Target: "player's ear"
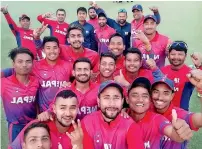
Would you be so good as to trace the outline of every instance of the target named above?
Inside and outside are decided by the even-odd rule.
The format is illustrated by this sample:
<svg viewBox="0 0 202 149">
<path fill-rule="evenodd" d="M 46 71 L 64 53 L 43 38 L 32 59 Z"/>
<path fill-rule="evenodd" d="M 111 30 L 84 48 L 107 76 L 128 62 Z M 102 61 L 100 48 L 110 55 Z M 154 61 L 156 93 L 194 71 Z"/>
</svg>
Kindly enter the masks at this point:
<svg viewBox="0 0 202 149">
<path fill-rule="evenodd" d="M 100 101 L 99 97 L 97 97 L 97 102 L 99 108 L 100 106 Z M 99 96 L 99 95 L 98 94 L 98 96 Z"/>
<path fill-rule="evenodd" d="M 55 104 L 52 105 L 53 113 L 56 113 L 56 108 Z"/>
<path fill-rule="evenodd" d="M 125 97 L 126 103 L 129 104 L 129 100 L 128 97 L 129 96 Z"/>
<path fill-rule="evenodd" d="M 75 72 L 73 68 L 72 70 L 72 76 L 76 77 L 75 76 Z"/>
<path fill-rule="evenodd" d="M 70 42 L 69 37 L 68 36 L 67 41 L 69 44 Z"/>
<path fill-rule="evenodd" d="M 25 149 L 25 142 L 23 141 L 21 145 L 22 147 L 22 149 Z"/>
</svg>

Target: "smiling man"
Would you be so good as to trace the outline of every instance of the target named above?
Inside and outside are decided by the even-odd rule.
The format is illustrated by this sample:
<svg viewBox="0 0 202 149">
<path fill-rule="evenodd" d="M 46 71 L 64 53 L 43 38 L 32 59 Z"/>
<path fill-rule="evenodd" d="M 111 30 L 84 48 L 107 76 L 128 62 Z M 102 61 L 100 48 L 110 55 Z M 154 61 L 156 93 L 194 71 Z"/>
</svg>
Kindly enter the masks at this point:
<svg viewBox="0 0 202 149">
<path fill-rule="evenodd" d="M 30 21 L 30 17 L 28 15 L 24 14 L 22 14 L 19 18 L 20 27 L 17 26 L 17 25 L 11 17 L 9 13 L 7 8 L 8 6 L 4 7 L 1 7 L 1 11 L 4 15 L 7 21 L 10 28 L 16 39 L 17 45 L 19 47 L 24 47 L 29 49 L 34 55 L 35 59 L 36 59 L 40 58 L 36 56 L 40 56 L 40 53 L 38 54 L 39 51 L 36 50 L 36 47 L 34 43 L 33 32 L 33 30 L 29 28 L 31 23 Z"/>
<path fill-rule="evenodd" d="M 196 131 L 200 128 L 202 127 L 202 113 L 194 113 L 186 111 L 173 105 L 172 102 L 174 95 L 174 82 L 166 77 L 165 75 L 164 77 L 160 77 L 153 82 L 152 87 L 152 94 L 151 92 L 152 97 L 152 101 L 154 105 L 154 109 L 157 113 L 162 115 L 167 118 L 171 123 L 172 119 L 172 112 L 173 108 L 176 111 L 178 118 L 185 120 L 191 129 Z M 190 82 L 194 84 L 197 88 L 202 88 L 202 71 L 200 70 L 192 70 L 187 76 Z M 186 149 L 187 147 L 188 141 L 185 141 L 181 143 L 176 142 L 167 137 L 164 137 L 162 141 L 162 145 L 170 149 L 178 149 L 176 148 Z M 180 131 L 177 133 L 181 133 L 182 134 L 186 132 L 184 131 Z"/>
<path fill-rule="evenodd" d="M 68 149 L 72 149 L 72 147 L 76 145 L 78 149 L 83 149 L 82 141 L 83 139 L 83 132 L 81 128 L 80 121 L 78 121 L 78 126 L 74 121 L 76 118 L 78 111 L 78 107 L 79 103 L 76 94 L 70 90 L 64 89 L 60 89 L 57 93 L 55 97 L 51 106 L 53 109 L 53 113 L 54 117 L 52 121 L 50 120 L 42 123 L 49 125 L 51 142 L 52 144 L 51 149 L 61 149 L 63 148 Z M 12 144 L 11 144 L 9 149 L 24 149 L 24 143 L 23 138 L 26 138 L 26 129 L 30 127 L 33 123 L 38 122 L 38 120 L 33 120 L 35 121 L 30 122 L 21 132 Z M 38 135 L 40 134 L 38 131 Z M 44 148 L 47 149 L 49 148 Z"/>
<path fill-rule="evenodd" d="M 137 125 L 138 124 L 134 123 L 132 119 L 124 119 L 120 114 L 121 111 L 123 106 L 124 100 L 123 89 L 120 85 L 113 81 L 105 81 L 107 82 L 103 82 L 100 86 L 98 95 L 97 100 L 100 110 L 89 115 L 84 118 L 82 122 L 82 126 L 84 134 L 84 138 L 83 143 L 85 149 L 87 145 L 92 144 L 93 148 L 100 149 L 106 148 L 127 149 L 135 149 L 133 148 L 142 149 L 144 148 L 141 134 L 140 129 Z M 92 148 L 87 148 L 90 149 Z"/>
<path fill-rule="evenodd" d="M 65 22 L 66 15 L 66 11 L 64 9 L 60 8 L 61 9 L 57 9 L 56 14 L 56 20 L 51 19 L 52 15 L 52 13 L 48 12 L 42 15 L 39 15 L 37 18 L 37 19 L 40 23 L 44 22 L 44 24 L 48 24 L 48 28 L 50 29 L 50 36 L 54 36 L 57 37 L 60 43 L 61 44 L 65 44 L 66 42 L 66 36 L 69 25 L 69 24 Z"/>
<path fill-rule="evenodd" d="M 192 132 L 187 123 L 186 125 L 186 121 L 180 119 L 176 119 L 175 115 L 173 113 L 172 118 L 172 123 L 163 116 L 159 114 L 150 111 L 151 101 L 150 92 L 151 94 L 151 85 L 150 81 L 146 78 L 142 77 L 139 77 L 132 83 L 128 90 L 128 96 L 127 101 L 129 105 L 130 108 L 128 112 L 129 114 L 133 119 L 140 127 L 142 131 L 143 135 L 143 139 L 145 147 L 145 149 L 158 149 L 162 147 L 162 139 L 164 135 L 178 142 L 182 142 L 185 140 L 189 140 L 192 136 Z M 177 133 L 180 132 L 183 131 L 182 135 Z"/>
</svg>

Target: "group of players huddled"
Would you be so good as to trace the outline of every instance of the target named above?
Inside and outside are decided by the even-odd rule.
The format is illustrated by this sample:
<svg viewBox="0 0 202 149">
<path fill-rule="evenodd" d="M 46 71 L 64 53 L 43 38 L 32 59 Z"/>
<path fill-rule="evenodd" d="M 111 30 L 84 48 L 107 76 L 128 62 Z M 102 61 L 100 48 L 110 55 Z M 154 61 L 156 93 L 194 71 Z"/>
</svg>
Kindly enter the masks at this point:
<svg viewBox="0 0 202 149">
<path fill-rule="evenodd" d="M 202 92 L 202 59 L 198 53 L 190 54 L 195 68 L 191 68 L 185 64 L 188 48 L 187 44 L 182 41 L 172 41 L 166 36 L 159 33 L 156 28 L 160 23 L 160 15 L 157 7 L 149 8 L 154 14 L 144 16 L 142 6 L 138 4 L 132 7 L 133 19 L 131 23 L 127 23 L 127 9 L 119 9 L 117 18 L 113 19 L 101 8 L 94 2 L 90 2 L 90 8 L 78 7 L 77 12 L 78 20 L 70 24 L 65 22 L 66 12 L 63 8 L 56 11 L 56 18 L 49 12 L 38 16 L 37 20 L 43 25 L 35 30 L 30 29 L 30 17 L 24 13 L 19 19 L 20 27 L 15 23 L 9 13 L 7 7 L 1 7 L 1 11 L 5 17 L 13 34 L 15 35 L 18 47 L 11 50 L 9 54 L 14 68 L 7 68 L 1 71 L 1 96 L 8 124 L 9 140 L 8 149 L 133 149 L 186 149 L 188 142 L 193 135 L 192 130 L 196 131 L 202 127 L 202 112 L 196 113 L 189 112 L 189 102 L 195 86 L 200 95 Z M 50 36 L 45 36 L 42 40 L 40 37 L 48 27 L 50 31 Z M 165 66 L 166 57 L 170 64 Z M 85 20 L 89 14 L 89 20 Z M 202 105 L 202 97 L 199 101 Z"/>
</svg>

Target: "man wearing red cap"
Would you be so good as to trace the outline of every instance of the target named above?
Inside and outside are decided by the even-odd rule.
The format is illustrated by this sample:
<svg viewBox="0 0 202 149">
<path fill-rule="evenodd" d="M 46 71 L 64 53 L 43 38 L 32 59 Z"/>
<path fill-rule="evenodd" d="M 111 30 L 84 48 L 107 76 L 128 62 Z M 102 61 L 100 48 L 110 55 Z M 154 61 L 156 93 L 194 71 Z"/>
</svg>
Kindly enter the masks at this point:
<svg viewBox="0 0 202 149">
<path fill-rule="evenodd" d="M 19 22 L 21 27 L 18 27 L 16 23 L 14 22 L 9 13 L 7 8 L 8 6 L 4 7 L 1 7 L 1 11 L 4 15 L 7 21 L 12 32 L 16 38 L 17 43 L 18 47 L 24 47 L 29 49 L 34 55 L 35 59 L 37 58 L 37 53 L 38 53 L 35 46 L 33 36 L 33 31 L 34 30 L 30 29 L 30 17 L 29 17 L 25 14 L 19 17 Z M 38 55 L 39 56 L 41 56 L 40 51 Z"/>
</svg>

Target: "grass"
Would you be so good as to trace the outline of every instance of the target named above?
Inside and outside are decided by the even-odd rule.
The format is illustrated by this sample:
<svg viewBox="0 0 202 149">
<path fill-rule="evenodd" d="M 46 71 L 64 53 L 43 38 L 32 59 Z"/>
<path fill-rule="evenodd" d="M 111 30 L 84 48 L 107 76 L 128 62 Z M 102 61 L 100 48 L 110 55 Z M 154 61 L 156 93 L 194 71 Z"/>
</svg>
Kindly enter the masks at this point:
<svg viewBox="0 0 202 149">
<path fill-rule="evenodd" d="M 123 2 L 122 4 L 118 4 L 110 2 L 100 2 L 99 0 L 98 4 L 107 12 L 108 16 L 115 19 L 117 15 L 117 11 L 121 8 L 125 8 L 128 12 L 128 19 L 129 23 L 132 19 L 131 7 L 135 4 L 142 4 L 144 10 L 144 14 L 151 14 L 149 7 L 152 6 L 158 6 L 161 16 L 161 23 L 158 27 L 158 31 L 163 34 L 169 36 L 173 40 L 183 40 L 187 42 L 189 47 L 189 50 L 186 63 L 191 64 L 190 56 L 188 55 L 196 51 L 200 53 L 202 46 L 202 21 L 201 17 L 202 9 L 202 2 L 168 2 L 164 1 L 160 2 L 147 2 L 145 1 L 129 3 Z M 67 13 L 67 22 L 71 23 L 76 20 L 76 9 L 81 6 L 88 8 L 88 2 L 73 2 L 69 1 L 63 2 L 58 2 L 54 1 L 50 2 L 30 2 L 26 1 L 22 2 L 20 1 L 16 2 L 2 2 L 2 6 L 8 5 L 8 9 L 15 21 L 17 22 L 20 15 L 24 13 L 30 16 L 32 23 L 31 27 L 36 28 L 40 26 L 40 23 L 36 19 L 37 15 L 47 12 L 55 12 L 57 8 L 62 8 L 66 9 Z M 1 16 L 1 64 L 1 68 L 11 67 L 11 61 L 7 57 L 9 50 L 16 47 L 16 43 L 15 39 L 10 30 L 2 14 Z M 4 118 L 4 112 L 2 107 L 1 114 L 1 149 L 6 149 L 8 140 L 7 137 L 7 123 Z M 195 133 L 189 145 L 189 149 L 202 149 L 202 130 L 200 130 L 196 133 Z M 195 92 L 194 92 L 190 103 L 190 107 L 191 111 L 196 112 L 202 111 L 200 107 L 200 103 Z M 44 35 L 48 35 L 50 31 L 46 31 Z"/>
</svg>

